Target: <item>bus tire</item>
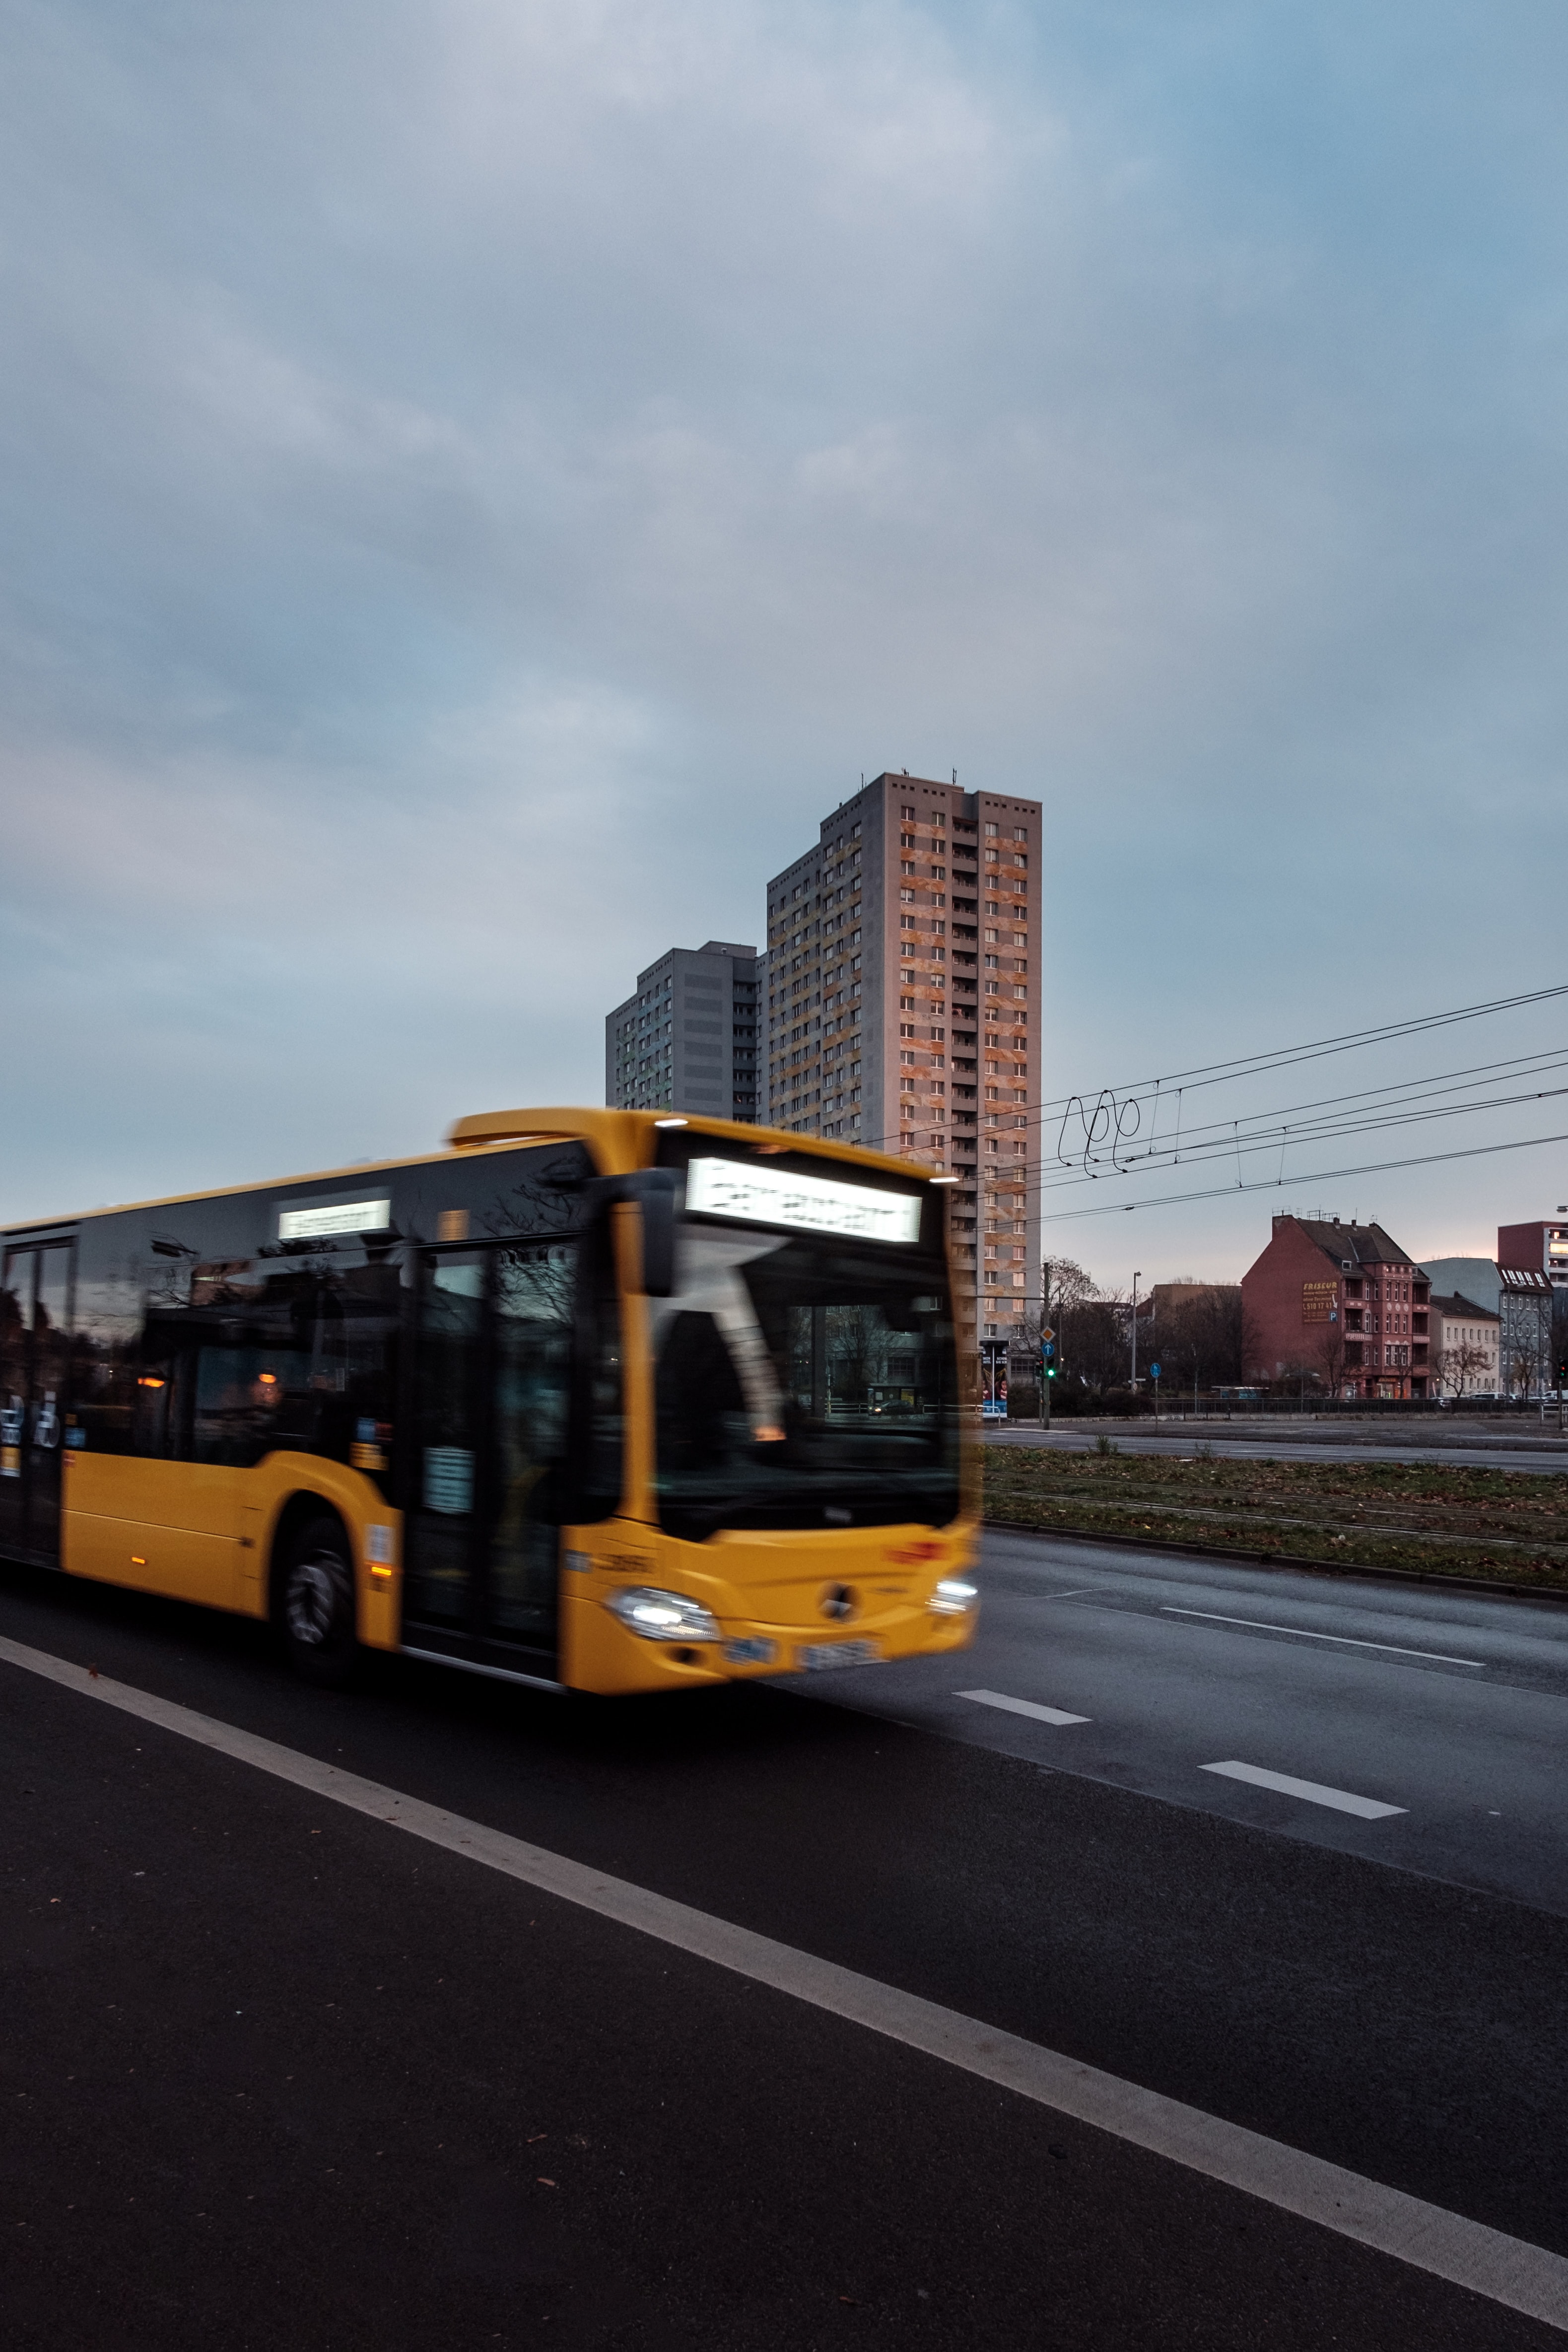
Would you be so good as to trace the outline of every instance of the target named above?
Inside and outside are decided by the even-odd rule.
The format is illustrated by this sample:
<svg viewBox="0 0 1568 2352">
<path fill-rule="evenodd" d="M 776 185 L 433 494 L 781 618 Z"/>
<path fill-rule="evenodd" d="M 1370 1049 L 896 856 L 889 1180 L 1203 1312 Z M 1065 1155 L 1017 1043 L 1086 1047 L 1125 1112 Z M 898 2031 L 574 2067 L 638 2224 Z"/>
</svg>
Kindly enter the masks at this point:
<svg viewBox="0 0 1568 2352">
<path fill-rule="evenodd" d="M 340 1520 L 325 1513 L 306 1522 L 294 1536 L 284 1562 L 279 1590 L 279 1617 L 290 1664 L 302 1678 L 320 1687 L 342 1687 L 352 1679 L 360 1659 L 350 1548 Z"/>
</svg>

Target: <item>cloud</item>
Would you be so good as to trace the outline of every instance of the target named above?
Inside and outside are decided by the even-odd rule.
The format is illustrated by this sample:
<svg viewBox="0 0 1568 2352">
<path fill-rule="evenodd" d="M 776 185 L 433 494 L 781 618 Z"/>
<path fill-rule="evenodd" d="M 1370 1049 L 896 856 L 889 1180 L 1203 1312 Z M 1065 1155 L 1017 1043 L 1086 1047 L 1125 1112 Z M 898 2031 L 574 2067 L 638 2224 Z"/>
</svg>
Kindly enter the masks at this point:
<svg viewBox="0 0 1568 2352">
<path fill-rule="evenodd" d="M 0 1197 L 30 1207 L 56 1184 L 121 1192 L 129 1138 L 148 1184 L 218 1180 L 275 1157 L 395 1147 L 483 1098 L 598 1092 L 603 1012 L 669 940 L 755 932 L 763 882 L 862 773 L 889 763 L 1043 793 L 1053 846 L 1055 1070 L 1063 1087 L 1188 1051 L 1194 1023 L 1242 1051 L 1374 1000 L 1396 1013 L 1535 972 L 1563 846 L 1563 315 L 1550 224 L 1563 215 L 1549 85 L 1563 46 L 1541 11 L 1390 13 L 1110 10 L 405 0 L 220 12 L 169 1 L 133 12 L 60 1 L 12 12 L 0 98 L 0 279 L 13 359 L 0 388 L 0 969 L 22 1017 Z M 1529 875 L 1500 854 L 1509 825 L 1529 830 Z"/>
</svg>

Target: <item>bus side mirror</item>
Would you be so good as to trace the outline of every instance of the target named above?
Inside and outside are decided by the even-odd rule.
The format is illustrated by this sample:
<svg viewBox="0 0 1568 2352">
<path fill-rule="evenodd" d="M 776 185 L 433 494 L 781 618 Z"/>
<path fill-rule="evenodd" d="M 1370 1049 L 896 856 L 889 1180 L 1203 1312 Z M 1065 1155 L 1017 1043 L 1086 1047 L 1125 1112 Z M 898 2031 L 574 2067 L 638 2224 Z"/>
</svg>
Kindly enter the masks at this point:
<svg viewBox="0 0 1568 2352">
<path fill-rule="evenodd" d="M 631 1195 L 640 1205 L 642 1223 L 642 1286 L 646 1296 L 668 1298 L 676 1289 L 675 1265 L 677 1204 L 681 1184 L 680 1176 L 672 1170 L 640 1171 L 630 1181 Z"/>
<path fill-rule="evenodd" d="M 600 1179 L 594 1188 L 603 1207 L 629 1200 L 640 1209 L 642 1232 L 642 1290 L 646 1296 L 669 1297 L 676 1289 L 675 1261 L 677 1213 L 683 1179 L 673 1170 L 643 1170 L 623 1176 Z"/>
</svg>

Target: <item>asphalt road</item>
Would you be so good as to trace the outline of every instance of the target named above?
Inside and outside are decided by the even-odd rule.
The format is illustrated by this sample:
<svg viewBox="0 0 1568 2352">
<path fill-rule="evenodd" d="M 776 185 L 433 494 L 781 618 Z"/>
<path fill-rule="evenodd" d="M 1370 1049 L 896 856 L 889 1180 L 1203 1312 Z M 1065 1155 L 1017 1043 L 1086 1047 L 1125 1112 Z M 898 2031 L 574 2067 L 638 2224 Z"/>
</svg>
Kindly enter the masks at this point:
<svg viewBox="0 0 1568 2352">
<path fill-rule="evenodd" d="M 1448 1465 L 1534 1473 L 1568 1473 L 1568 1443 L 1551 1436 L 1537 1444 L 1514 1434 L 1504 1440 L 1377 1439 L 1308 1433 L 1291 1427 L 1224 1433 L 1212 1424 L 1197 1423 L 1166 1431 L 1138 1423 L 1106 1424 L 1105 1431 L 1121 1452 L 1191 1459 L 1201 1445 L 1218 1457 L 1289 1461 L 1366 1461 Z M 1070 1423 L 1047 1432 L 1029 1424 L 987 1429 L 985 1443 L 1079 1452 L 1092 1450 L 1100 1429 Z"/>
<path fill-rule="evenodd" d="M 4 1663 L 0 1664 L 0 1801 L 5 1875 L 0 2228 L 10 2346 L 165 2347 L 724 2347 L 952 2346 L 1519 2347 L 1561 2343 L 1554 2330 L 888 2040 Z M 1332 1610 L 1314 1630 L 1387 1632 L 1407 1596 L 1095 1555 L 1087 1548 L 1003 1538 L 987 1547 L 987 1630 L 941 1677 L 906 1667 L 632 1706 L 558 1701 L 391 1661 L 342 1697 L 294 1685 L 255 1628 L 170 1605 L 0 1569 L 0 1633 L 607 1871 L 1565 2254 L 1562 1875 L 1459 1819 L 1464 1772 L 1487 1819 L 1511 1738 L 1514 1796 L 1550 1759 L 1568 1615 L 1491 1603 L 1432 1643 L 1479 1665 L 1338 1664 L 1312 1686 L 1291 1637 L 1168 1619 L 1167 1605 L 1247 1596 L 1248 1616 Z M 1254 1760 L 1409 1808 L 1369 1823 L 1204 1774 L 1211 1760 Z M 978 1686 L 1093 1718 L 1068 1727 L 951 1698 Z"/>
<path fill-rule="evenodd" d="M 950 1659 L 834 1675 L 829 1696 L 906 1724 L 1156 1799 L 1514 1899 L 1568 1918 L 1568 1604 L 1509 1601 L 1433 1589 L 992 1532 L 986 1539 L 982 1626 L 958 1674 Z M 1305 1800 L 1213 1769 L 1223 1763 L 1318 1784 L 1324 1796 Z M 1395 1809 L 1371 1818 L 1343 1801 Z"/>
</svg>

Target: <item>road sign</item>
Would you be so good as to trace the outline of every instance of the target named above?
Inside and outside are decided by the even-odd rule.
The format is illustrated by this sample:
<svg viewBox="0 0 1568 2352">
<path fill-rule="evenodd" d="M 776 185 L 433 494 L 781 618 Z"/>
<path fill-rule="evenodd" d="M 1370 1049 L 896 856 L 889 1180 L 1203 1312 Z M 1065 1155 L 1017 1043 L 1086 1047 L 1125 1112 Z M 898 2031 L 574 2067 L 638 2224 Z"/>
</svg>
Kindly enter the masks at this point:
<svg viewBox="0 0 1568 2352">
<path fill-rule="evenodd" d="M 1150 1376 L 1156 1381 L 1161 1377 L 1161 1365 L 1156 1361 L 1150 1366 Z"/>
<path fill-rule="evenodd" d="M 1043 1342 L 1053 1342 L 1057 1335 L 1053 1327 L 1043 1327 L 1040 1336 Z"/>
</svg>

